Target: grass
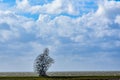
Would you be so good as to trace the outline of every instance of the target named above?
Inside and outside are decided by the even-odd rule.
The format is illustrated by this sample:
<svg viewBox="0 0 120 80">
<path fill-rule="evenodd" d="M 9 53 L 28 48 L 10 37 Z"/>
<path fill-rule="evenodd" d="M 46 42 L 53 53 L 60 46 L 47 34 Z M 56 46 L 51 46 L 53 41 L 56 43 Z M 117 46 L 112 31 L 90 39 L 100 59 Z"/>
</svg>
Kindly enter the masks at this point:
<svg viewBox="0 0 120 80">
<path fill-rule="evenodd" d="M 120 76 L 58 76 L 44 77 L 31 77 L 33 76 L 29 77 L 19 77 L 15 76 L 17 77 L 0 77 L 0 80 L 119 80 L 120 78 Z"/>
<path fill-rule="evenodd" d="M 91 72 L 87 71 L 82 71 L 84 72 L 50 72 L 46 73 L 48 74 L 48 77 L 37 77 L 38 75 L 32 72 L 1 72 L 0 75 L 0 80 L 120 80 L 120 71 L 89 71 Z"/>
</svg>

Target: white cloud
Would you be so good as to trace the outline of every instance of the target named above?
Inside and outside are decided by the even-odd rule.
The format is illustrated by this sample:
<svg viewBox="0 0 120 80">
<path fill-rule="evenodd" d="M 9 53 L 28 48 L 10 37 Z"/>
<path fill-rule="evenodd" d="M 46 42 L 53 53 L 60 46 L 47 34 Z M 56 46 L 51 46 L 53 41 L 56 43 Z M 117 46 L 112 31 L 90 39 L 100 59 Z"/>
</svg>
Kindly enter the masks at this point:
<svg viewBox="0 0 120 80">
<path fill-rule="evenodd" d="M 57 13 L 61 13 L 62 11 L 61 7 L 62 9 L 62 5 L 63 1 L 61 0 L 55 0 L 51 3 L 47 4 L 43 6 L 45 8 L 46 12 L 50 13 L 54 13 L 52 14 Z"/>
<path fill-rule="evenodd" d="M 80 42 L 81 44 L 86 42 L 86 44 L 89 42 L 93 43 L 97 41 L 107 40 L 109 37 L 109 39 L 115 37 L 113 38 L 118 38 L 120 37 L 116 34 L 120 34 L 119 30 L 112 28 L 110 28 L 115 26 L 111 26 L 109 25 L 114 24 L 113 19 L 109 16 L 109 17 L 105 15 L 112 15 L 111 14 L 113 9 L 117 10 L 118 9 L 117 5 L 119 5 L 117 2 L 112 2 L 115 4 L 113 4 L 110 2 L 108 1 L 104 3 L 100 3 L 101 7 L 100 5 L 98 9 L 96 12 L 92 12 L 88 14 L 84 15 L 81 18 L 81 16 L 77 18 L 74 18 L 76 19 L 66 16 L 58 16 L 55 18 L 51 20 L 50 21 L 50 16 L 46 15 L 40 15 L 39 19 L 38 21 L 42 22 L 37 25 L 42 24 L 40 28 L 40 30 L 43 30 L 38 33 L 42 35 L 42 36 L 47 33 L 47 35 L 51 35 L 49 34 L 53 35 L 51 36 L 59 40 L 59 37 L 67 37 L 68 39 L 73 41 L 74 42 Z M 110 4 L 109 3 L 112 5 L 116 5 L 117 6 L 112 6 L 111 8 L 107 8 L 110 6 L 107 7 L 106 5 Z M 119 12 L 114 14 L 116 15 L 115 16 L 117 15 L 115 14 L 119 14 Z M 102 12 L 100 9 L 102 7 Z M 105 5 L 103 6 L 101 5 Z M 44 26 L 43 24 L 44 22 Z M 45 33 L 42 33 L 43 32 Z"/>
<path fill-rule="evenodd" d="M 116 16 L 115 23 L 119 24 L 120 26 L 120 15 L 118 16 Z"/>
<path fill-rule="evenodd" d="M 38 5 L 31 5 L 29 0 L 25 0 L 19 1 L 21 0 L 16 0 L 16 6 L 17 12 L 21 11 L 31 13 L 33 14 L 36 13 L 40 14 L 38 13 L 53 14 L 64 14 L 75 15 L 79 15 L 80 14 L 80 10 L 81 11 L 87 12 L 90 11 L 85 8 L 86 7 L 88 7 L 84 5 L 87 3 L 88 2 L 91 2 L 89 1 L 85 0 L 87 1 L 75 0 L 54 0 L 49 3 L 48 3 L 41 5 L 36 4 Z M 87 10 L 85 11 L 84 11 L 85 9 Z M 87 2 L 85 3 L 83 2 Z"/>
<path fill-rule="evenodd" d="M 75 12 L 77 12 L 74 8 L 73 3 L 72 5 L 72 1 L 65 0 L 67 1 L 63 0 L 55 0 L 51 3 L 47 4 L 43 6 L 46 10 L 47 13 L 53 14 L 57 14 L 66 13 L 74 15 L 78 14 Z"/>
<path fill-rule="evenodd" d="M 24 11 L 29 10 L 30 6 L 28 0 L 16 0 L 16 5 L 18 6 L 15 6 L 19 9 L 24 10 L 26 10 Z"/>
<path fill-rule="evenodd" d="M 0 31 L 1 34 L 0 35 L 1 38 L 0 41 L 3 42 L 7 40 L 9 40 L 10 36 L 11 33 L 8 31 Z"/>
<path fill-rule="evenodd" d="M 120 14 L 120 10 L 119 12 L 120 6 L 120 2 L 112 1 L 108 1 L 106 0 L 100 4 L 104 9 L 105 15 L 107 17 L 113 19 L 117 16 L 116 15 Z M 111 12 L 112 12 L 112 13 L 111 14 Z"/>
<path fill-rule="evenodd" d="M 120 3 L 119 2 L 111 1 L 105 1 L 100 3 L 97 10 L 95 12 L 93 11 L 78 17 L 74 18 L 73 16 L 69 16 L 61 15 L 60 14 L 65 13 L 75 15 L 79 14 L 80 10 L 79 7 L 85 5 L 82 5 L 78 6 L 78 4 L 74 5 L 74 0 L 69 0 L 71 1 L 65 0 L 55 0 L 50 3 L 45 4 L 41 5 L 30 5 L 29 1 L 27 0 L 16 0 L 16 9 L 21 10 L 25 12 L 39 13 L 40 14 L 37 20 L 34 20 L 21 15 L 21 16 L 17 13 L 11 10 L 7 10 L 7 11 L 0 10 L 0 48 L 1 50 L 3 46 L 2 43 L 6 43 L 5 48 L 8 48 L 4 51 L 1 51 L 0 54 L 2 53 L 6 53 L 5 55 L 12 55 L 5 51 L 7 50 L 10 53 L 16 54 L 16 52 L 20 52 L 17 54 L 21 55 L 18 59 L 19 62 L 22 58 L 23 64 L 21 62 L 21 65 L 28 67 L 26 64 L 31 65 L 31 63 L 27 63 L 27 61 L 33 61 L 33 57 L 34 57 L 40 53 L 45 47 L 49 47 L 54 54 L 51 55 L 55 57 L 56 57 L 57 62 L 55 64 L 55 68 L 56 66 L 59 68 L 64 68 L 65 65 L 67 71 L 67 67 L 71 65 L 70 61 L 74 63 L 74 65 L 78 64 L 81 65 L 75 69 L 78 69 L 83 64 L 85 65 L 81 67 L 83 68 L 89 64 L 91 64 L 91 68 L 94 68 L 95 64 L 99 62 L 105 62 L 103 61 L 109 62 L 109 66 L 110 65 L 112 64 L 111 61 L 117 61 L 110 56 L 110 59 L 109 56 L 110 50 L 114 51 L 110 53 L 111 56 L 112 55 L 117 54 L 118 49 L 120 46 L 120 41 L 119 43 L 120 35 L 119 26 L 114 24 L 119 24 L 120 18 L 119 17 L 120 13 L 119 11 L 120 7 Z M 9 62 L 9 64 L 18 64 L 18 62 Z M 76 58 L 77 59 L 81 59 L 77 61 L 81 61 L 85 62 L 85 64 L 83 63 L 77 62 Z M 55 15 L 54 19 L 51 14 L 58 14 L 60 15 Z M 82 0 L 75 0 L 75 3 L 79 2 Z M 65 61 L 64 65 L 61 65 L 63 61 Z M 100 70 L 100 63 L 98 67 Z M 92 58 L 90 58 L 86 56 L 90 56 Z M 6 57 L 3 57 L 5 61 Z M 117 63 L 115 67 L 119 65 Z M 70 70 L 73 67 L 69 67 Z M 84 68 L 88 70 L 88 67 Z M 16 66 L 10 66 L 12 67 L 10 68 L 14 67 Z M 67 56 L 67 60 L 65 56 Z M 106 53 L 102 52 L 105 51 Z M 61 60 L 62 58 L 62 61 L 58 61 Z M 20 66 L 19 69 L 21 69 Z M 74 54 L 79 54 L 77 55 Z M 71 55 L 69 56 L 66 55 Z"/>
</svg>

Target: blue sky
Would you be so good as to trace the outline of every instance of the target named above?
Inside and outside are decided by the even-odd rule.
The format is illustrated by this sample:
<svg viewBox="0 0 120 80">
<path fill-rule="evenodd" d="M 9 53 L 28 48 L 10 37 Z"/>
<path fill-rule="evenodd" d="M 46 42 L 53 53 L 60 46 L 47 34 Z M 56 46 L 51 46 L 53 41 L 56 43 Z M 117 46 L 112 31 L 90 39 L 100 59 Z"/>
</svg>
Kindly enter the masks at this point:
<svg viewBox="0 0 120 80">
<path fill-rule="evenodd" d="M 50 50 L 50 56 L 54 58 L 55 59 L 55 63 L 50 67 L 49 71 L 119 71 L 120 69 L 120 64 L 119 60 L 120 56 L 120 1 L 118 0 L 0 0 L 0 64 L 0 72 L 19 71 L 21 72 L 26 71 L 33 71 L 33 63 L 37 55 L 38 56 L 47 46 Z"/>
</svg>

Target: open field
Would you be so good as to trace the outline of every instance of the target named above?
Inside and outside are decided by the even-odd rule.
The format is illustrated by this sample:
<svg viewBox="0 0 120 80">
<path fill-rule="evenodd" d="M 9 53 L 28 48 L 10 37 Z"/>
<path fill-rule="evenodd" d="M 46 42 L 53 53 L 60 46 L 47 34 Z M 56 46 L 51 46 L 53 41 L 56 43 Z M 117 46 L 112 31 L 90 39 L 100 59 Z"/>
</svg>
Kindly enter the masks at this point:
<svg viewBox="0 0 120 80">
<path fill-rule="evenodd" d="M 120 72 L 118 71 L 111 71 L 107 72 L 101 71 L 103 72 L 99 72 L 95 71 L 97 72 L 93 71 L 95 72 L 49 72 L 47 73 L 49 77 L 37 77 L 38 75 L 34 73 L 30 72 L 1 72 L 0 75 L 0 80 L 120 80 Z"/>
<path fill-rule="evenodd" d="M 120 71 L 83 71 L 79 72 L 48 72 L 47 75 L 50 76 L 120 76 Z M 34 76 L 34 77 L 38 76 L 38 75 L 32 72 L 0 72 L 0 77 L 9 76 L 23 76 L 21 77 L 26 76 Z"/>
<path fill-rule="evenodd" d="M 0 77 L 0 80 L 120 80 L 120 76 L 75 76 L 77 77 L 73 76 L 65 77 L 66 76 L 61 76 L 55 77 L 56 76 L 52 77 Z"/>
</svg>

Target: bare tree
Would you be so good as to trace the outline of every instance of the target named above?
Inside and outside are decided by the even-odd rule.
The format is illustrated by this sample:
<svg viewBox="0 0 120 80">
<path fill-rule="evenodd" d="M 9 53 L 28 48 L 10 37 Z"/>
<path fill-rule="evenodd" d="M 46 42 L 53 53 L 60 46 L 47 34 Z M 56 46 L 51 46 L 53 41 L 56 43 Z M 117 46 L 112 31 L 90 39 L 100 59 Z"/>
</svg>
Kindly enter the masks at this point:
<svg viewBox="0 0 120 80">
<path fill-rule="evenodd" d="M 39 76 L 47 76 L 46 72 L 51 65 L 51 64 L 55 62 L 54 61 L 49 55 L 49 49 L 47 47 L 42 54 L 38 55 L 36 59 L 35 60 L 34 67 L 35 73 L 36 71 L 38 75 L 39 73 Z"/>
</svg>

